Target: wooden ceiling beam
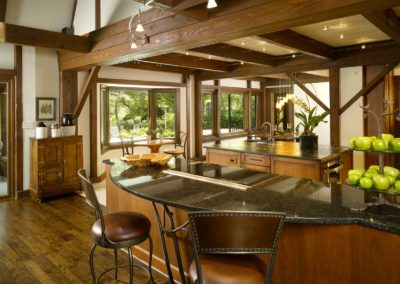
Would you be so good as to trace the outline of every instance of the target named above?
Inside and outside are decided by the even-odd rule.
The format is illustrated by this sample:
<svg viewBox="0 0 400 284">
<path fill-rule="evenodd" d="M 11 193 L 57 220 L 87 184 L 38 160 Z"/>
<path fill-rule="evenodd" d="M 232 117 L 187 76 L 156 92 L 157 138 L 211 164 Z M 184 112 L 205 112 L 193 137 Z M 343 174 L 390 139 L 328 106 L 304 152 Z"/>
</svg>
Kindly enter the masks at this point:
<svg viewBox="0 0 400 284">
<path fill-rule="evenodd" d="M 223 57 L 239 61 L 250 63 L 270 66 L 274 66 L 274 56 L 267 54 L 250 50 L 248 49 L 237 47 L 222 43 L 217 44 L 195 48 L 190 50 L 192 51 L 206 54 L 216 56 Z"/>
<path fill-rule="evenodd" d="M 290 49 L 294 49 L 302 53 L 312 56 L 324 59 L 334 59 L 333 47 L 300 34 L 291 30 L 285 30 L 276 32 L 268 33 L 256 37 Z"/>
<path fill-rule="evenodd" d="M 203 4 L 209 1 L 207 0 L 175 0 L 174 3 L 174 8 L 176 9 L 183 10 L 196 6 Z"/>
<path fill-rule="evenodd" d="M 147 58 L 142 61 L 169 65 L 181 67 L 192 68 L 196 69 L 209 70 L 220 72 L 227 72 L 231 70 L 231 68 L 228 62 L 202 58 L 193 56 L 174 53 L 170 53 L 172 54 L 168 54 Z"/>
<path fill-rule="evenodd" d="M 391 63 L 395 63 L 400 61 L 400 46 L 393 42 L 387 42 L 368 47 L 364 51 L 359 47 L 356 49 L 336 49 L 335 54 L 336 60 L 324 60 L 307 56 L 300 56 L 273 67 L 252 65 L 245 65 L 239 66 L 233 71 L 225 73 L 219 73 L 206 71 L 202 71 L 201 75 L 203 80 L 211 80 L 227 78 L 233 78 L 253 76 L 263 76 L 271 74 L 275 74 L 289 72 L 299 72 L 326 69 L 332 67 L 340 67 L 362 66 L 386 64 Z"/>
<path fill-rule="evenodd" d="M 0 22 L 5 22 L 6 14 L 7 0 L 0 0 Z"/>
<path fill-rule="evenodd" d="M 19 45 L 26 45 L 40 47 L 52 48 L 73 51 L 81 53 L 86 53 L 90 51 L 90 46 L 89 39 L 86 37 L 73 35 L 50 31 L 27 27 L 15 25 L 4 23 L 0 23 L 0 42 L 6 42 Z"/>
<path fill-rule="evenodd" d="M 289 78 L 296 84 L 297 84 L 299 88 L 303 90 L 306 94 L 307 95 L 312 99 L 321 107 L 325 110 L 325 111 L 330 112 L 330 109 L 312 92 L 304 85 L 304 83 L 299 80 L 291 73 L 286 73 Z"/>
<path fill-rule="evenodd" d="M 332 19 L 389 8 L 398 5 L 398 0 L 382 0 L 378 1 L 372 0 L 297 0 L 295 6 L 292 0 L 269 1 L 259 5 L 259 0 L 241 1 L 249 5 L 254 1 L 257 5 L 227 14 L 211 17 L 208 21 L 191 23 L 186 25 L 176 24 L 175 15 L 165 22 L 155 22 L 144 26 L 150 37 L 150 44 L 140 46 L 134 53 L 130 48 L 130 39 L 125 30 L 121 38 L 119 44 L 115 44 L 115 33 L 95 44 L 103 47 L 86 55 L 82 55 L 71 60 L 64 60 L 60 57 L 60 67 L 64 70 L 68 69 L 83 68 L 88 65 L 121 63 L 169 53 L 184 49 L 189 49 L 247 36 L 262 34 L 288 29 L 294 26 L 310 24 Z M 168 31 L 156 33 L 152 30 L 159 30 L 168 24 Z M 126 27 L 130 20 L 126 19 Z"/>
<path fill-rule="evenodd" d="M 370 22 L 400 45 L 400 19 L 395 12 L 391 9 L 387 9 L 385 10 L 379 11 L 363 14 L 364 17 Z"/>
<path fill-rule="evenodd" d="M 208 13 L 205 7 L 196 6 L 194 7 L 190 7 L 185 10 L 186 9 L 181 9 L 174 7 L 174 5 L 173 1 L 158 1 L 158 0 L 150 4 L 154 7 L 165 11 L 174 13 L 174 14 L 189 18 L 194 19 L 198 21 L 202 21 L 208 18 Z"/>
<path fill-rule="evenodd" d="M 185 68 L 167 65 L 163 65 L 155 63 L 143 62 L 134 61 L 132 62 L 128 62 L 115 65 L 113 66 L 118 67 L 136 69 L 149 70 L 153 71 L 166 72 L 172 73 L 187 74 L 192 74 L 194 71 L 189 68 Z"/>
</svg>

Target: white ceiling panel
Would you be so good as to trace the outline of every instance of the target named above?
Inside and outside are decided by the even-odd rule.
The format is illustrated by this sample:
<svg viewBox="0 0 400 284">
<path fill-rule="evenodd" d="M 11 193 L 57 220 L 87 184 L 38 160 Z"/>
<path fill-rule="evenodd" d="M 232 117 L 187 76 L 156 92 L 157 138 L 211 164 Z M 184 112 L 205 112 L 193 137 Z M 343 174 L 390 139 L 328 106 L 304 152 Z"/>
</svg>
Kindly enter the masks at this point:
<svg viewBox="0 0 400 284">
<path fill-rule="evenodd" d="M 259 52 L 277 56 L 279 55 L 283 55 L 295 53 L 297 52 L 294 50 L 278 46 L 270 43 L 257 37 L 244 37 L 246 38 L 241 38 L 233 40 L 227 41 L 224 43 L 231 45 L 239 47 L 248 49 Z"/>
<path fill-rule="evenodd" d="M 185 50 L 181 50 L 176 52 L 175 53 L 198 57 L 208 59 L 223 61 L 228 62 L 235 62 L 235 60 L 230 59 L 223 57 L 215 56 L 202 53 L 190 51 Z"/>
</svg>

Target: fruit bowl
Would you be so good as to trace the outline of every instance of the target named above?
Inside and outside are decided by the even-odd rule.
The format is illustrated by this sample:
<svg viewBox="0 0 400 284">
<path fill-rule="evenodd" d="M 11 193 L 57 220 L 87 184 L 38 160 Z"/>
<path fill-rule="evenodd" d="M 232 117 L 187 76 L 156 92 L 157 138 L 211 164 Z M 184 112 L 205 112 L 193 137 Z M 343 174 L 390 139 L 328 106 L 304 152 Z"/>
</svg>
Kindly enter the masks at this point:
<svg viewBox="0 0 400 284">
<path fill-rule="evenodd" d="M 159 165 L 163 166 L 167 164 L 170 159 L 171 159 L 172 155 L 167 154 L 163 153 L 145 153 L 147 154 L 142 154 L 142 157 L 145 159 L 150 159 L 151 164 L 155 165 Z"/>
<path fill-rule="evenodd" d="M 368 189 L 361 188 L 359 185 L 354 185 L 350 184 L 349 180 L 347 178 L 345 181 L 347 185 L 351 186 L 358 189 L 368 192 L 375 192 L 388 194 L 395 195 L 400 195 L 400 191 L 398 191 L 392 186 L 387 189 L 388 190 L 379 190 L 373 187 L 372 187 Z"/>
<path fill-rule="evenodd" d="M 136 154 L 132 154 L 130 155 L 126 155 L 120 158 L 123 161 L 133 166 L 139 167 L 143 167 L 148 166 L 151 164 L 151 158 L 145 157 L 143 157 L 143 155 Z"/>
</svg>

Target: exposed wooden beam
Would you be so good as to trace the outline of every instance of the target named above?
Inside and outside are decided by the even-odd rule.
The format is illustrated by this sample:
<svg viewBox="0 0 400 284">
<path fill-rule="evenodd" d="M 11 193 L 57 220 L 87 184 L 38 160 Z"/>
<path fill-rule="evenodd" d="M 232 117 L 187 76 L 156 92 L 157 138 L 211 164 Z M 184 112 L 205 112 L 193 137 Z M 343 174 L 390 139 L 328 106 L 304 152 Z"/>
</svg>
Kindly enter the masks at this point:
<svg viewBox="0 0 400 284">
<path fill-rule="evenodd" d="M 5 22 L 6 14 L 7 0 L 0 0 L 0 22 Z"/>
<path fill-rule="evenodd" d="M 156 1 L 151 4 L 151 5 L 156 8 L 164 10 L 170 12 L 174 13 L 174 14 L 193 19 L 200 21 L 207 19 L 208 15 L 206 8 L 202 7 L 190 7 L 185 10 L 174 7 L 173 4 L 169 3 L 174 1 Z"/>
<path fill-rule="evenodd" d="M 222 43 L 191 49 L 191 51 L 208 54 L 210 55 L 223 57 L 239 61 L 270 66 L 274 66 L 274 56 L 269 55 L 264 53 L 254 51 L 247 49 L 229 45 Z"/>
<path fill-rule="evenodd" d="M 235 78 L 253 76 L 263 76 L 271 74 L 276 74 L 288 72 L 299 72 L 326 69 L 332 67 L 340 67 L 361 66 L 385 64 L 394 62 L 396 63 L 400 61 L 400 46 L 392 42 L 385 43 L 377 43 L 376 46 L 369 46 L 364 50 L 356 46 L 354 50 L 348 50 L 349 48 L 335 51 L 336 56 L 336 60 L 331 60 L 329 61 L 317 58 L 313 58 L 305 55 L 292 59 L 286 61 L 282 64 L 280 64 L 275 67 L 248 65 L 239 66 L 231 72 L 221 73 L 206 71 L 202 71 L 202 79 L 205 80 L 221 79 L 226 78 Z"/>
<path fill-rule="evenodd" d="M 131 62 L 128 62 L 115 65 L 113 66 L 118 67 L 137 69 L 147 70 L 165 72 L 175 73 L 184 74 L 189 74 L 193 73 L 193 70 L 186 68 L 173 66 L 157 64 L 156 63 L 140 62 L 135 61 Z"/>
<path fill-rule="evenodd" d="M 333 47 L 308 37 L 300 34 L 291 30 L 284 30 L 281 31 L 260 35 L 257 37 L 287 48 L 294 49 L 298 50 L 299 52 L 303 53 L 320 58 L 327 59 L 334 59 Z"/>
<path fill-rule="evenodd" d="M 357 101 L 360 97 L 368 95 L 370 92 L 384 80 L 386 75 L 390 72 L 397 66 L 398 62 L 395 63 L 387 64 L 383 70 L 379 73 L 361 90 L 354 96 L 344 105 L 340 108 L 340 114 L 341 114 L 347 110 L 353 103 Z"/>
<path fill-rule="evenodd" d="M 378 11 L 367 13 L 362 15 L 370 22 L 391 38 L 400 45 L 400 19 L 395 12 L 391 9 L 387 9 L 382 11 Z"/>
<path fill-rule="evenodd" d="M 0 42 L 5 42 L 22 45 L 28 45 L 33 46 L 60 49 L 79 52 L 82 53 L 86 53 L 90 51 L 90 46 L 89 39 L 86 37 L 67 34 L 56 32 L 21 26 L 4 23 L 0 23 Z"/>
<path fill-rule="evenodd" d="M 100 68 L 99 66 L 96 66 L 91 69 L 88 79 L 87 79 L 83 88 L 80 96 L 79 97 L 78 103 L 74 111 L 74 117 L 77 119 L 79 116 L 85 103 L 87 98 L 89 95 L 92 88 L 92 85 L 97 79 Z"/>
<path fill-rule="evenodd" d="M 14 70 L 4 69 L 0 69 L 0 78 L 7 78 L 7 80 L 8 80 L 15 76 L 15 72 Z"/>
<path fill-rule="evenodd" d="M 74 0 L 73 8 L 71 18 L 70 27 L 72 28 L 74 24 L 74 21 L 76 13 L 77 1 L 79 0 Z"/>
<path fill-rule="evenodd" d="M 146 85 L 153 86 L 172 87 L 176 88 L 181 87 L 186 87 L 186 84 L 182 83 L 167 82 L 153 81 L 132 80 L 124 79 L 120 79 L 102 78 L 98 78 L 96 83 L 107 83 L 111 84 L 128 85 Z"/>
<path fill-rule="evenodd" d="M 174 1 L 174 8 L 177 9 L 182 10 L 195 6 L 203 4 L 209 1 L 207 0 L 177 0 L 179 1 Z"/>
<path fill-rule="evenodd" d="M 292 74 L 291 73 L 287 73 L 287 76 L 296 84 L 311 98 L 321 107 L 325 110 L 325 111 L 330 112 L 330 109 L 312 92 L 300 81 Z"/>
<path fill-rule="evenodd" d="M 385 9 L 398 5 L 398 0 L 383 0 L 379 1 L 371 0 L 297 0 L 294 6 L 292 0 L 279 0 L 253 6 L 246 9 L 219 16 L 212 17 L 207 21 L 182 25 L 177 23 L 176 18 L 170 17 L 163 22 L 153 22 L 144 27 L 149 31 L 150 43 L 139 47 L 134 53 L 130 48 L 130 40 L 126 33 L 126 29 L 119 34 L 112 32 L 110 36 L 93 44 L 98 47 L 88 54 L 75 57 L 69 60 L 60 59 L 60 69 L 67 69 L 82 68 L 89 65 L 121 63 L 169 53 L 184 49 L 189 49 L 246 36 L 268 33 L 286 29 L 296 26 L 303 25 L 374 11 L 378 9 Z M 159 30 L 164 27 L 166 31 L 155 33 L 153 29 Z M 126 26 L 130 20 L 126 19 Z"/>
<path fill-rule="evenodd" d="M 296 78 L 298 78 L 301 82 L 306 83 L 316 83 L 325 82 L 329 82 L 329 77 L 318 75 L 306 73 L 302 73 L 298 72 L 297 74 L 296 72 Z"/>
<path fill-rule="evenodd" d="M 202 58 L 193 56 L 180 54 L 176 53 L 167 54 L 148 58 L 143 61 L 150 62 L 164 64 L 175 66 L 198 69 L 218 71 L 223 72 L 227 72 L 231 70 L 228 62 Z"/>
<path fill-rule="evenodd" d="M 101 28 L 101 0 L 95 0 L 95 28 L 96 30 Z"/>
</svg>

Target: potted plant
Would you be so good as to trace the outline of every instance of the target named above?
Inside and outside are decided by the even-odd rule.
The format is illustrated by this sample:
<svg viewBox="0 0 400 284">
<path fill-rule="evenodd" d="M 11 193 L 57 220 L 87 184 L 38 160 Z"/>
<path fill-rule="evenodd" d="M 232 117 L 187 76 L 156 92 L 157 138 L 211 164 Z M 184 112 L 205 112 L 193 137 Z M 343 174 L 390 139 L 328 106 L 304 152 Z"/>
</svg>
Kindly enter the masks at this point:
<svg viewBox="0 0 400 284">
<path fill-rule="evenodd" d="M 316 149 L 318 146 L 318 136 L 313 132 L 316 127 L 322 122 L 326 123 L 325 117 L 329 115 L 328 111 L 318 115 L 316 113 L 316 107 L 313 107 L 308 113 L 303 111 L 297 112 L 294 114 L 300 121 L 296 128 L 296 132 L 298 135 L 300 126 L 304 127 L 303 128 L 303 132 L 299 135 L 300 147 L 302 149 Z"/>
</svg>

